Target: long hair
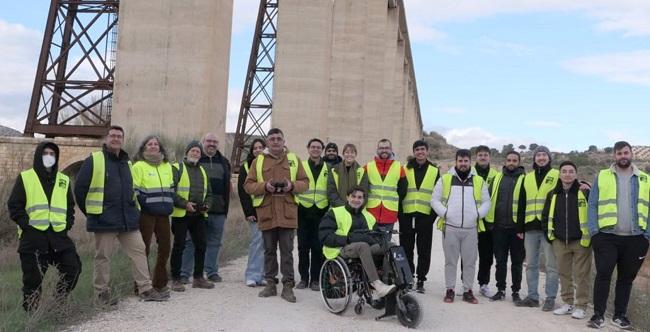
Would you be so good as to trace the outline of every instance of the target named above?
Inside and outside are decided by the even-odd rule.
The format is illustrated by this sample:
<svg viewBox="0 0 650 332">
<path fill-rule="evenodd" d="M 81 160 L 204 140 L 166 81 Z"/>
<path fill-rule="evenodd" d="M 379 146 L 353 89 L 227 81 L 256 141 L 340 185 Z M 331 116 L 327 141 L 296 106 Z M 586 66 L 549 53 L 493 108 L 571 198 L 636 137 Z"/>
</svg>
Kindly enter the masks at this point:
<svg viewBox="0 0 650 332">
<path fill-rule="evenodd" d="M 253 149 L 255 145 L 257 142 L 261 143 L 263 147 L 266 147 L 266 143 L 263 139 L 259 138 L 257 138 L 253 140 L 249 148 L 248 154 L 246 159 L 248 164 L 250 165 L 250 164 L 254 159 L 255 157 L 253 153 Z"/>
<path fill-rule="evenodd" d="M 146 137 L 145 137 L 139 146 L 138 150 L 135 157 L 135 161 L 144 161 L 145 159 L 143 154 L 146 146 L 147 142 L 152 139 L 156 139 L 159 145 L 159 149 L 161 154 L 162 154 L 164 162 L 168 162 L 168 156 L 159 136 L 155 135 L 150 135 Z"/>
</svg>

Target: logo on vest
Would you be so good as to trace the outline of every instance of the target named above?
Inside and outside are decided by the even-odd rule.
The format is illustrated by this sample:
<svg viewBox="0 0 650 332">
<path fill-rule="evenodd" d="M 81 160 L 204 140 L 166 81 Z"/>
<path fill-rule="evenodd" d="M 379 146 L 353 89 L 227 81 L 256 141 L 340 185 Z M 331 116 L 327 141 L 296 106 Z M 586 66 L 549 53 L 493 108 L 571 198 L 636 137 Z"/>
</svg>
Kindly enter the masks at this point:
<svg viewBox="0 0 650 332">
<path fill-rule="evenodd" d="M 288 163 L 290 167 L 295 167 L 295 164 L 293 160 L 288 160 Z"/>
<path fill-rule="evenodd" d="M 579 199 L 578 202 L 578 207 L 585 207 L 587 204 L 585 199 Z"/>
<path fill-rule="evenodd" d="M 647 182 L 647 176 L 643 175 L 640 175 L 639 178 L 639 180 L 643 182 Z"/>
<path fill-rule="evenodd" d="M 67 180 L 65 179 L 59 179 L 58 186 L 62 188 L 65 188 L 67 184 Z"/>
<path fill-rule="evenodd" d="M 554 177 L 548 177 L 545 182 L 547 184 L 552 184 L 554 181 L 555 180 Z"/>
</svg>

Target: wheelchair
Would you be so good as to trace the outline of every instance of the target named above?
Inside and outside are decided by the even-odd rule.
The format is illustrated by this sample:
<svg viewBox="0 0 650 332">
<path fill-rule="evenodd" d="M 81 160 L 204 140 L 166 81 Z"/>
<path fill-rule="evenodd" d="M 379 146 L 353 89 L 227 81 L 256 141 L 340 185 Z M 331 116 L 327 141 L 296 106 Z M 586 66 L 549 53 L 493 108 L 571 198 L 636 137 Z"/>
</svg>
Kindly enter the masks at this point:
<svg viewBox="0 0 650 332">
<path fill-rule="evenodd" d="M 386 269 L 378 268 L 379 278 L 387 284 L 396 284 L 396 290 L 379 300 L 372 298 L 371 285 L 359 259 L 338 257 L 324 261 L 320 271 L 320 286 L 322 299 L 328 310 L 335 314 L 341 314 L 345 312 L 356 294 L 356 303 L 353 311 L 358 315 L 363 313 L 364 305 L 368 304 L 375 309 L 385 309 L 384 314 L 375 318 L 377 320 L 391 316 L 396 315 L 400 324 L 408 328 L 416 328 L 422 320 L 421 306 L 415 296 L 408 293 L 412 290 L 413 278 L 407 262 L 405 253 L 402 247 L 390 245 L 390 233 L 385 232 L 373 231 L 373 235 L 381 239 L 380 244 L 384 252 L 384 258 Z"/>
</svg>

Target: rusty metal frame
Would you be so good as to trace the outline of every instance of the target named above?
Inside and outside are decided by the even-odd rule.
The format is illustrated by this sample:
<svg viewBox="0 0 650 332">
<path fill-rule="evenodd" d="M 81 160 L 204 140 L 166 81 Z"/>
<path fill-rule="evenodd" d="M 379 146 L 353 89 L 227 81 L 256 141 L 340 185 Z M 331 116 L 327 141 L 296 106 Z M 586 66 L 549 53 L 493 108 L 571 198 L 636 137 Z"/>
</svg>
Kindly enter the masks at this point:
<svg viewBox="0 0 650 332">
<path fill-rule="evenodd" d="M 51 0 L 49 12 L 24 132 L 24 136 L 32 136 L 36 133 L 43 134 L 47 137 L 64 136 L 80 136 L 99 137 L 104 135 L 109 124 L 112 105 L 119 7 L 119 0 Z"/>
<path fill-rule="evenodd" d="M 231 158 L 234 170 L 238 170 L 244 156 L 243 151 L 247 150 L 252 140 L 257 137 L 266 137 L 265 127 L 270 124 L 273 102 L 273 83 L 275 64 L 275 52 L 277 29 L 278 0 L 260 0 L 260 3 L 256 25 L 242 98 Z"/>
</svg>

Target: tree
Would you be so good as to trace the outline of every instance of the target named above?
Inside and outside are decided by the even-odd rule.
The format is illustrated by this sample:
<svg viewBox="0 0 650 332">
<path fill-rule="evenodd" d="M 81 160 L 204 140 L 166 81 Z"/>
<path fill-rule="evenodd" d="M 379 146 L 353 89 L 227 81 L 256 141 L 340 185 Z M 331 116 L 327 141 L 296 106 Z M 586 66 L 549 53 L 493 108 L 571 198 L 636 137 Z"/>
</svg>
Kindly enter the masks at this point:
<svg viewBox="0 0 650 332">
<path fill-rule="evenodd" d="M 588 152 L 592 152 L 593 153 L 597 152 L 598 149 L 597 146 L 593 145 L 590 145 L 588 149 Z"/>
<path fill-rule="evenodd" d="M 612 153 L 613 151 L 613 147 L 606 147 L 605 149 L 604 147 L 604 152 L 608 153 Z"/>
<path fill-rule="evenodd" d="M 531 143 L 529 146 L 529 150 L 532 151 L 533 151 L 539 147 L 539 145 L 535 143 Z"/>
<path fill-rule="evenodd" d="M 526 146 L 522 144 L 523 145 L 519 145 L 518 149 L 519 148 L 521 152 L 524 152 L 526 150 Z"/>
<path fill-rule="evenodd" d="M 511 144 L 503 145 L 501 154 L 502 153 L 504 155 L 509 152 L 515 149 L 512 143 Z"/>
</svg>

